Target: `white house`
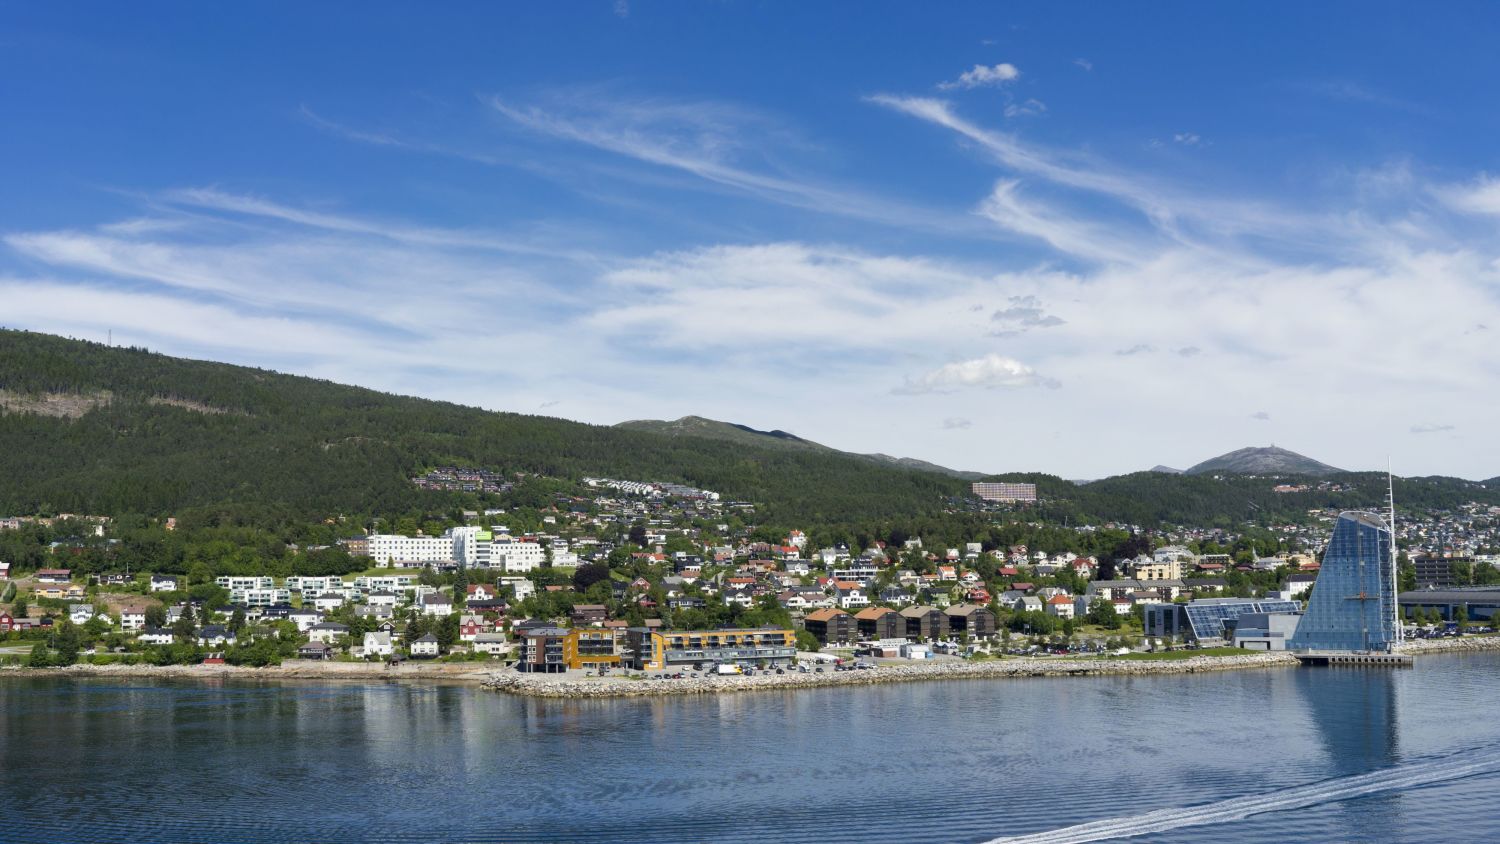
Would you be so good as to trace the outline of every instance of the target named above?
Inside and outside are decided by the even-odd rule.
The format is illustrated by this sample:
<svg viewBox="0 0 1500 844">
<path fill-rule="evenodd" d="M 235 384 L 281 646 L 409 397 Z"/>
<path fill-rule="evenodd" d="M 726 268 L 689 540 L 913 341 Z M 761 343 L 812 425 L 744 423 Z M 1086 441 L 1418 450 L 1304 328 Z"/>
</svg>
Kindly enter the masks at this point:
<svg viewBox="0 0 1500 844">
<path fill-rule="evenodd" d="M 387 590 L 376 590 L 370 592 L 367 597 L 367 603 L 372 607 L 379 607 L 394 608 L 399 600 L 399 596 L 396 592 Z"/>
<path fill-rule="evenodd" d="M 435 592 L 421 596 L 420 604 L 422 614 L 428 616 L 445 616 L 453 613 L 453 602 L 447 595 Z"/>
<path fill-rule="evenodd" d="M 322 622 L 312 626 L 307 632 L 309 640 L 331 645 L 341 636 L 348 635 L 349 627 L 343 624 L 334 622 Z"/>
<path fill-rule="evenodd" d="M 837 604 L 842 609 L 860 608 L 868 606 L 869 601 L 862 586 L 849 582 L 842 582 L 837 585 Z"/>
<path fill-rule="evenodd" d="M 472 647 L 476 653 L 487 653 L 493 655 L 499 655 L 509 652 L 511 646 L 504 633 L 480 633 L 473 639 Z"/>
<path fill-rule="evenodd" d="M 312 606 L 322 612 L 330 612 L 339 608 L 345 603 L 345 596 L 339 593 L 326 592 L 316 595 L 312 600 Z"/>
<path fill-rule="evenodd" d="M 412 642 L 410 648 L 410 652 L 413 657 L 436 657 L 439 653 L 439 644 L 437 638 L 433 635 L 429 633 Z"/>
<path fill-rule="evenodd" d="M 94 609 L 91 605 L 79 603 L 69 604 L 69 618 L 72 623 L 76 625 L 80 625 L 92 619 L 96 613 Z"/>
<path fill-rule="evenodd" d="M 175 591 L 178 587 L 178 578 L 173 576 L 155 575 L 150 576 L 149 588 L 151 592 Z"/>
<path fill-rule="evenodd" d="M 305 633 L 322 620 L 322 613 L 312 608 L 305 607 L 292 610 L 288 615 L 288 619 L 296 625 L 299 632 Z"/>
<path fill-rule="evenodd" d="M 498 583 L 499 588 L 511 588 L 516 600 L 522 600 L 535 594 L 536 588 L 534 582 L 524 577 L 500 577 Z"/>
<path fill-rule="evenodd" d="M 172 631 L 168 629 L 158 628 L 150 628 L 142 631 L 138 636 L 138 641 L 145 644 L 158 645 L 168 645 L 173 643 L 174 639 L 174 635 Z"/>
<path fill-rule="evenodd" d="M 395 653 L 390 632 L 371 632 L 364 635 L 363 652 L 366 657 L 376 656 L 381 657 L 387 657 Z"/>
<path fill-rule="evenodd" d="M 144 628 L 146 614 L 144 610 L 134 609 L 124 609 L 121 613 L 121 628 L 125 631 L 136 631 Z"/>
<path fill-rule="evenodd" d="M 1074 603 L 1072 598 L 1063 594 L 1057 594 L 1046 600 L 1046 613 L 1062 619 L 1070 619 L 1074 617 Z"/>
</svg>

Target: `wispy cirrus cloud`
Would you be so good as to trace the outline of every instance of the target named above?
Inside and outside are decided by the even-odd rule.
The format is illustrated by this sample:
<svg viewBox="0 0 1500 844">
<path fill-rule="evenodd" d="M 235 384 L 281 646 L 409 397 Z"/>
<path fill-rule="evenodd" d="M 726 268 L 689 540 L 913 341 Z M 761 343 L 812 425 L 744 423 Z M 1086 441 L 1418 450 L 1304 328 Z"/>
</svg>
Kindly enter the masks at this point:
<svg viewBox="0 0 1500 844">
<path fill-rule="evenodd" d="M 805 142 L 768 115 L 725 103 L 603 97 L 595 92 L 559 92 L 546 105 L 518 104 L 494 95 L 482 99 L 499 116 L 528 131 L 605 151 L 634 161 L 692 175 L 705 182 L 771 202 L 888 225 L 978 235 L 980 231 L 969 218 L 935 209 L 915 207 L 852 187 L 830 185 L 815 176 L 782 172 L 765 160 L 764 151 L 793 149 Z"/>
<path fill-rule="evenodd" d="M 1020 70 L 1012 63 L 999 63 L 994 65 L 974 65 L 973 68 L 960 74 L 956 79 L 939 83 L 937 87 L 941 90 L 970 89 L 982 87 L 997 87 L 1014 81 L 1020 77 Z"/>
<path fill-rule="evenodd" d="M 1413 434 L 1423 434 L 1445 432 L 1456 430 L 1456 426 L 1449 424 L 1433 424 L 1429 423 L 1410 426 L 1409 432 Z"/>
</svg>

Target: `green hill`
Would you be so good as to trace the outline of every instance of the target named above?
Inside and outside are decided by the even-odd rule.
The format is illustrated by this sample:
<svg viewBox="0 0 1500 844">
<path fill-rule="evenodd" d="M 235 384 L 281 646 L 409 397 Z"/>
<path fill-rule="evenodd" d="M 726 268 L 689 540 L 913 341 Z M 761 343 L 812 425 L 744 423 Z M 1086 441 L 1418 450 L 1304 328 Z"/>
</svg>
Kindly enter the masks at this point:
<svg viewBox="0 0 1500 844">
<path fill-rule="evenodd" d="M 673 421 L 657 420 L 634 420 L 620 423 L 615 427 L 630 430 L 644 431 L 672 436 L 693 437 L 717 440 L 744 445 L 809 451 L 821 451 L 869 461 L 882 465 L 942 474 L 966 480 L 977 480 L 985 476 L 982 472 L 956 470 L 918 459 L 896 457 L 879 453 L 865 454 L 841 451 L 794 435 L 782 430 L 761 431 L 741 424 L 718 421 L 696 416 L 686 416 Z"/>
<path fill-rule="evenodd" d="M 592 475 L 681 482 L 768 505 L 774 516 L 809 520 L 902 515 L 937 511 L 946 497 L 963 492 L 964 484 L 935 474 L 884 467 L 826 450 L 777 448 L 746 444 L 728 450 L 720 442 L 477 409 L 237 366 L 185 359 L 28 332 L 0 331 L 0 503 L 0 513 L 71 512 L 169 514 L 185 508 L 221 508 L 286 517 L 407 512 L 432 506 L 437 494 L 416 489 L 408 478 L 429 467 L 456 464 L 569 478 Z"/>
<path fill-rule="evenodd" d="M 763 505 L 761 520 L 784 526 L 930 522 L 969 488 L 964 479 L 839 451 L 786 434 L 693 419 L 609 427 L 459 406 L 227 364 L 190 360 L 33 333 L 0 331 L 0 515 L 58 512 L 164 515 L 205 510 L 230 523 L 265 524 L 334 516 L 397 515 L 450 509 L 475 497 L 417 489 L 409 478 L 433 466 L 462 465 L 570 479 L 591 475 L 685 483 Z M 1225 472 L 1222 477 L 1142 472 L 1080 484 L 1043 474 L 1001 474 L 991 479 L 1037 483 L 1043 502 L 1034 512 L 1049 522 L 1222 525 L 1305 520 L 1313 508 L 1381 507 L 1385 496 L 1384 474 L 1346 473 L 1311 480 L 1296 492 L 1274 492 L 1277 481 Z M 1500 505 L 1500 479 L 1483 484 L 1451 478 L 1397 479 L 1397 500 L 1404 508 L 1451 507 L 1473 500 Z M 677 431 L 638 428 L 678 424 Z"/>
<path fill-rule="evenodd" d="M 1185 470 L 1185 474 L 1233 473 L 1242 474 L 1282 474 L 1320 476 L 1339 474 L 1345 471 L 1285 449 L 1271 446 L 1244 448 L 1206 460 Z"/>
</svg>

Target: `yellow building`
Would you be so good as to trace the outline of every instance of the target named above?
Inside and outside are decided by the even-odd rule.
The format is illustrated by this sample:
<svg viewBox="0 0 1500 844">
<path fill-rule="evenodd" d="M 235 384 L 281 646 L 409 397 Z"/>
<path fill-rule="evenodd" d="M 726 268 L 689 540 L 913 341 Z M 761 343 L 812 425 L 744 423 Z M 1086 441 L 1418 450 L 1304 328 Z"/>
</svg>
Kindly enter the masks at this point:
<svg viewBox="0 0 1500 844">
<path fill-rule="evenodd" d="M 615 631 L 611 629 L 589 628 L 575 628 L 569 630 L 563 640 L 563 661 L 567 668 L 573 670 L 593 668 L 603 665 L 616 666 L 622 662 L 616 646 Z"/>
<path fill-rule="evenodd" d="M 626 635 L 631 651 L 629 664 L 637 670 L 659 670 L 669 668 L 726 663 L 761 667 L 790 664 L 795 658 L 795 632 L 789 629 L 739 629 L 664 631 L 647 628 L 630 628 Z"/>
<path fill-rule="evenodd" d="M 1134 576 L 1137 580 L 1146 581 L 1176 580 L 1182 577 L 1181 562 L 1175 558 L 1170 560 L 1158 560 L 1148 563 L 1144 562 L 1135 566 Z"/>
</svg>

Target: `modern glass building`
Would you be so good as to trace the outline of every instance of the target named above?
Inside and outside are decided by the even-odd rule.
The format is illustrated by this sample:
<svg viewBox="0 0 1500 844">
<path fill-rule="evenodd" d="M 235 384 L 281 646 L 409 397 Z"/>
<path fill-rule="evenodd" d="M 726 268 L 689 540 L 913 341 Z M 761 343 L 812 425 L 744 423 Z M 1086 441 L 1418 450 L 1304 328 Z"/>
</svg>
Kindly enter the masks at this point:
<svg viewBox="0 0 1500 844">
<path fill-rule="evenodd" d="M 1225 626 L 1233 626 L 1241 616 L 1249 614 L 1272 614 L 1295 613 L 1301 609 L 1296 601 L 1266 600 L 1247 598 L 1216 598 L 1196 600 L 1185 604 L 1165 604 L 1149 605 L 1143 608 L 1144 635 L 1155 637 L 1181 636 L 1200 642 L 1229 638 Z"/>
<path fill-rule="evenodd" d="M 1378 515 L 1362 512 L 1345 512 L 1339 516 L 1305 612 L 1287 648 L 1296 651 L 1344 651 L 1389 652 L 1396 640 L 1394 575 L 1391 557 L 1391 531 L 1386 521 Z"/>
</svg>

